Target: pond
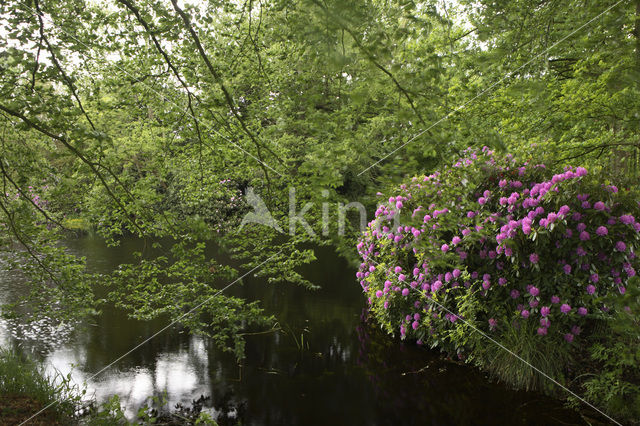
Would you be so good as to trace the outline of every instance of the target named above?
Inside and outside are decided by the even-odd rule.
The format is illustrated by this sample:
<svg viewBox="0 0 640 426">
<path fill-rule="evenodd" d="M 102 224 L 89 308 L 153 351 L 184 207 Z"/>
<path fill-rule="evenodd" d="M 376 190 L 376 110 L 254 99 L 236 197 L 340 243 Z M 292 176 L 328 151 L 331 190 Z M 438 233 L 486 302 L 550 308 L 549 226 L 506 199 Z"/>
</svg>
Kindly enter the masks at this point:
<svg viewBox="0 0 640 426">
<path fill-rule="evenodd" d="M 304 275 L 323 288 L 317 292 L 286 284 L 271 285 L 251 276 L 228 290 L 230 294 L 261 302 L 266 311 L 277 316 L 283 330 L 247 337 L 246 358 L 239 365 L 233 356 L 216 350 L 207 339 L 170 329 L 150 341 L 96 377 L 95 373 L 166 325 L 164 320 L 141 322 L 128 319 L 125 313 L 112 307 L 105 307 L 100 315 L 85 324 L 51 327 L 46 322 L 31 328 L 5 322 L 0 324 L 0 344 L 13 346 L 35 354 L 49 365 L 65 374 L 71 371 L 74 381 L 85 384 L 100 402 L 118 393 L 130 417 L 153 395 L 165 395 L 171 407 L 180 402 L 187 404 L 203 395 L 211 397 L 205 405 L 221 424 L 265 425 L 388 424 L 584 424 L 579 415 L 562 407 L 562 403 L 535 393 L 513 391 L 489 380 L 474 368 L 445 360 L 439 354 L 411 344 L 404 344 L 383 334 L 366 320 L 365 301 L 354 278 L 355 270 L 330 248 L 318 248 L 318 261 L 304 269 Z M 87 257 L 89 269 L 106 273 L 120 263 L 129 261 L 143 243 L 133 239 L 124 240 L 119 248 L 108 247 L 97 237 L 85 237 L 67 242 L 70 251 Z M 0 299 L 9 300 L 21 289 L 18 277 L 6 274 L 0 277 Z"/>
</svg>

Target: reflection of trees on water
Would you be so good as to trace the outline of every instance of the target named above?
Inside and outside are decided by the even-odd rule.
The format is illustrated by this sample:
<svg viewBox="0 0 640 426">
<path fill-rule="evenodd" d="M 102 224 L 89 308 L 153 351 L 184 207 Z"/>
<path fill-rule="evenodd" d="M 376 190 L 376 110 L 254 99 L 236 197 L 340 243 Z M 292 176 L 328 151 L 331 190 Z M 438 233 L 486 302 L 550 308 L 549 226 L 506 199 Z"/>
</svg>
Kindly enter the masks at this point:
<svg viewBox="0 0 640 426">
<path fill-rule="evenodd" d="M 78 321 L 62 321 L 56 318 L 42 315 L 32 318 L 21 302 L 23 298 L 28 297 L 32 290 L 28 283 L 28 277 L 18 268 L 7 271 L 7 265 L 5 259 L 0 259 L 0 305 L 10 305 L 14 304 L 15 312 L 23 315 L 18 315 L 19 320 L 9 317 L 0 317 L 0 346 L 12 349 L 40 357 L 44 356 L 66 343 L 71 339 L 78 324 Z M 52 303 L 47 307 L 52 312 L 56 312 L 60 306 Z M 30 318 L 28 322 L 23 321 Z M 8 313 L 3 310 L 3 314 Z"/>
<path fill-rule="evenodd" d="M 211 341 L 190 335 L 179 329 L 172 329 L 157 336 L 88 384 L 96 390 L 100 402 L 116 392 L 120 394 L 129 414 L 133 415 L 153 395 L 160 396 L 166 390 L 169 401 L 168 410 L 180 403 L 187 407 L 202 395 L 211 397 L 199 403 L 215 415 L 220 425 L 251 424 L 271 425 L 290 424 L 420 424 L 537 423 L 557 423 L 558 419 L 570 424 L 574 420 L 564 412 L 556 412 L 556 419 L 538 417 L 539 412 L 553 413 L 558 403 L 527 394 L 515 393 L 490 383 L 473 369 L 443 360 L 440 355 L 391 338 L 367 320 L 366 309 L 360 312 L 365 300 L 353 278 L 353 269 L 326 247 L 318 252 L 318 262 L 309 266 L 304 275 L 323 287 L 318 291 L 283 285 L 266 285 L 263 280 L 251 278 L 231 289 L 234 295 L 252 300 L 259 299 L 267 312 L 277 317 L 283 330 L 247 337 L 246 356 L 240 366 L 232 354 L 219 352 Z M 166 325 L 162 319 L 144 322 L 131 320 L 121 311 L 106 306 L 93 322 L 76 330 L 71 341 L 47 353 L 47 361 L 59 366 L 75 363 L 79 383 Z M 88 240 L 76 242 L 75 249 L 87 255 L 91 268 L 107 271 L 115 264 L 126 261 L 128 250 L 139 249 L 140 241 L 124 241 L 125 247 L 118 249 L 105 248 L 103 244 Z M 16 339 L 10 339 L 12 345 L 18 346 Z M 300 345 L 302 334 L 306 344 Z"/>
<path fill-rule="evenodd" d="M 374 323 L 369 322 L 365 308 L 361 317 L 362 321 L 357 327 L 359 345 L 357 363 L 365 372 L 374 394 L 373 400 L 383 402 L 372 405 L 378 419 L 389 419 L 378 424 L 502 424 L 516 425 L 527 424 L 584 424 L 579 415 L 563 408 L 561 402 L 537 394 L 513 391 L 499 384 L 489 382 L 483 374 L 472 367 L 445 359 L 441 354 L 418 346 L 413 342 L 401 342 L 388 336 Z"/>
<path fill-rule="evenodd" d="M 23 323 L 9 319 L 0 319 L 0 345 L 41 357 L 43 357 L 70 341 L 75 331 L 77 323 L 66 323 L 46 317 L 43 317 L 27 323 Z"/>
</svg>

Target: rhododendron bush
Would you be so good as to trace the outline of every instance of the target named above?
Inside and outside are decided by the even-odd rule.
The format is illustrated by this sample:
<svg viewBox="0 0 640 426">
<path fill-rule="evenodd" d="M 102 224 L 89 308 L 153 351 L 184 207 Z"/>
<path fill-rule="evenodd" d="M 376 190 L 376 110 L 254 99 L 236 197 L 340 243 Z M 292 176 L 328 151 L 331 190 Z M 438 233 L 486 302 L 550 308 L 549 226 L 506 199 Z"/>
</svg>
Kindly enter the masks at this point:
<svg viewBox="0 0 640 426">
<path fill-rule="evenodd" d="M 357 277 L 368 299 L 371 312 L 390 333 L 441 349 L 462 358 L 469 355 L 469 336 L 487 336 L 497 340 L 508 329 L 531 334 L 534 339 L 547 339 L 560 345 L 576 345 L 591 321 L 612 315 L 616 309 L 608 301 L 625 293 L 639 266 L 636 250 L 640 243 L 640 210 L 637 199 L 630 191 L 600 182 L 582 167 L 554 171 L 542 164 L 519 162 L 511 156 L 499 157 L 486 148 L 479 152 L 467 150 L 464 157 L 451 166 L 429 176 L 415 177 L 379 206 L 358 246 L 362 261 Z"/>
</svg>

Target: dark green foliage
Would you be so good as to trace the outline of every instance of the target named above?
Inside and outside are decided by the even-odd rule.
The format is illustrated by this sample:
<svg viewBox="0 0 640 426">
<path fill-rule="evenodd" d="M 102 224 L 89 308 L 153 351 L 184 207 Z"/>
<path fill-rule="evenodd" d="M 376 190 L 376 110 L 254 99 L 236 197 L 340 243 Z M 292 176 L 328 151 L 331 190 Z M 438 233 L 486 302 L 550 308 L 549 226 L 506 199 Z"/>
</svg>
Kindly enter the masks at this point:
<svg viewBox="0 0 640 426">
<path fill-rule="evenodd" d="M 640 326 L 640 291 L 637 284 L 639 280 L 634 276 L 635 285 L 631 286 L 624 296 L 610 302 L 616 312 L 615 316 L 598 328 L 590 340 L 590 345 L 583 361 L 590 366 L 589 373 L 574 379 L 580 386 L 586 398 L 592 402 L 600 404 L 611 413 L 619 413 L 621 418 L 637 423 L 640 418 L 640 373 L 637 368 L 640 363 L 640 338 L 639 334 Z"/>
</svg>

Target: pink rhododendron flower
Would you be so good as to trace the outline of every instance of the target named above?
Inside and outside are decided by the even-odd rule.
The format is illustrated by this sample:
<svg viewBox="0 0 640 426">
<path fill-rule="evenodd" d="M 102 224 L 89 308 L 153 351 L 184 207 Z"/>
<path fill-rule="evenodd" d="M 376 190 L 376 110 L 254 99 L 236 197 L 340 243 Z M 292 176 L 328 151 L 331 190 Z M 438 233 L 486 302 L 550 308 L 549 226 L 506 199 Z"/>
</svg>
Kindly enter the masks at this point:
<svg viewBox="0 0 640 426">
<path fill-rule="evenodd" d="M 623 215 L 619 218 L 621 223 L 628 225 L 632 224 L 636 221 L 635 220 L 634 216 L 630 215 Z"/>
</svg>

